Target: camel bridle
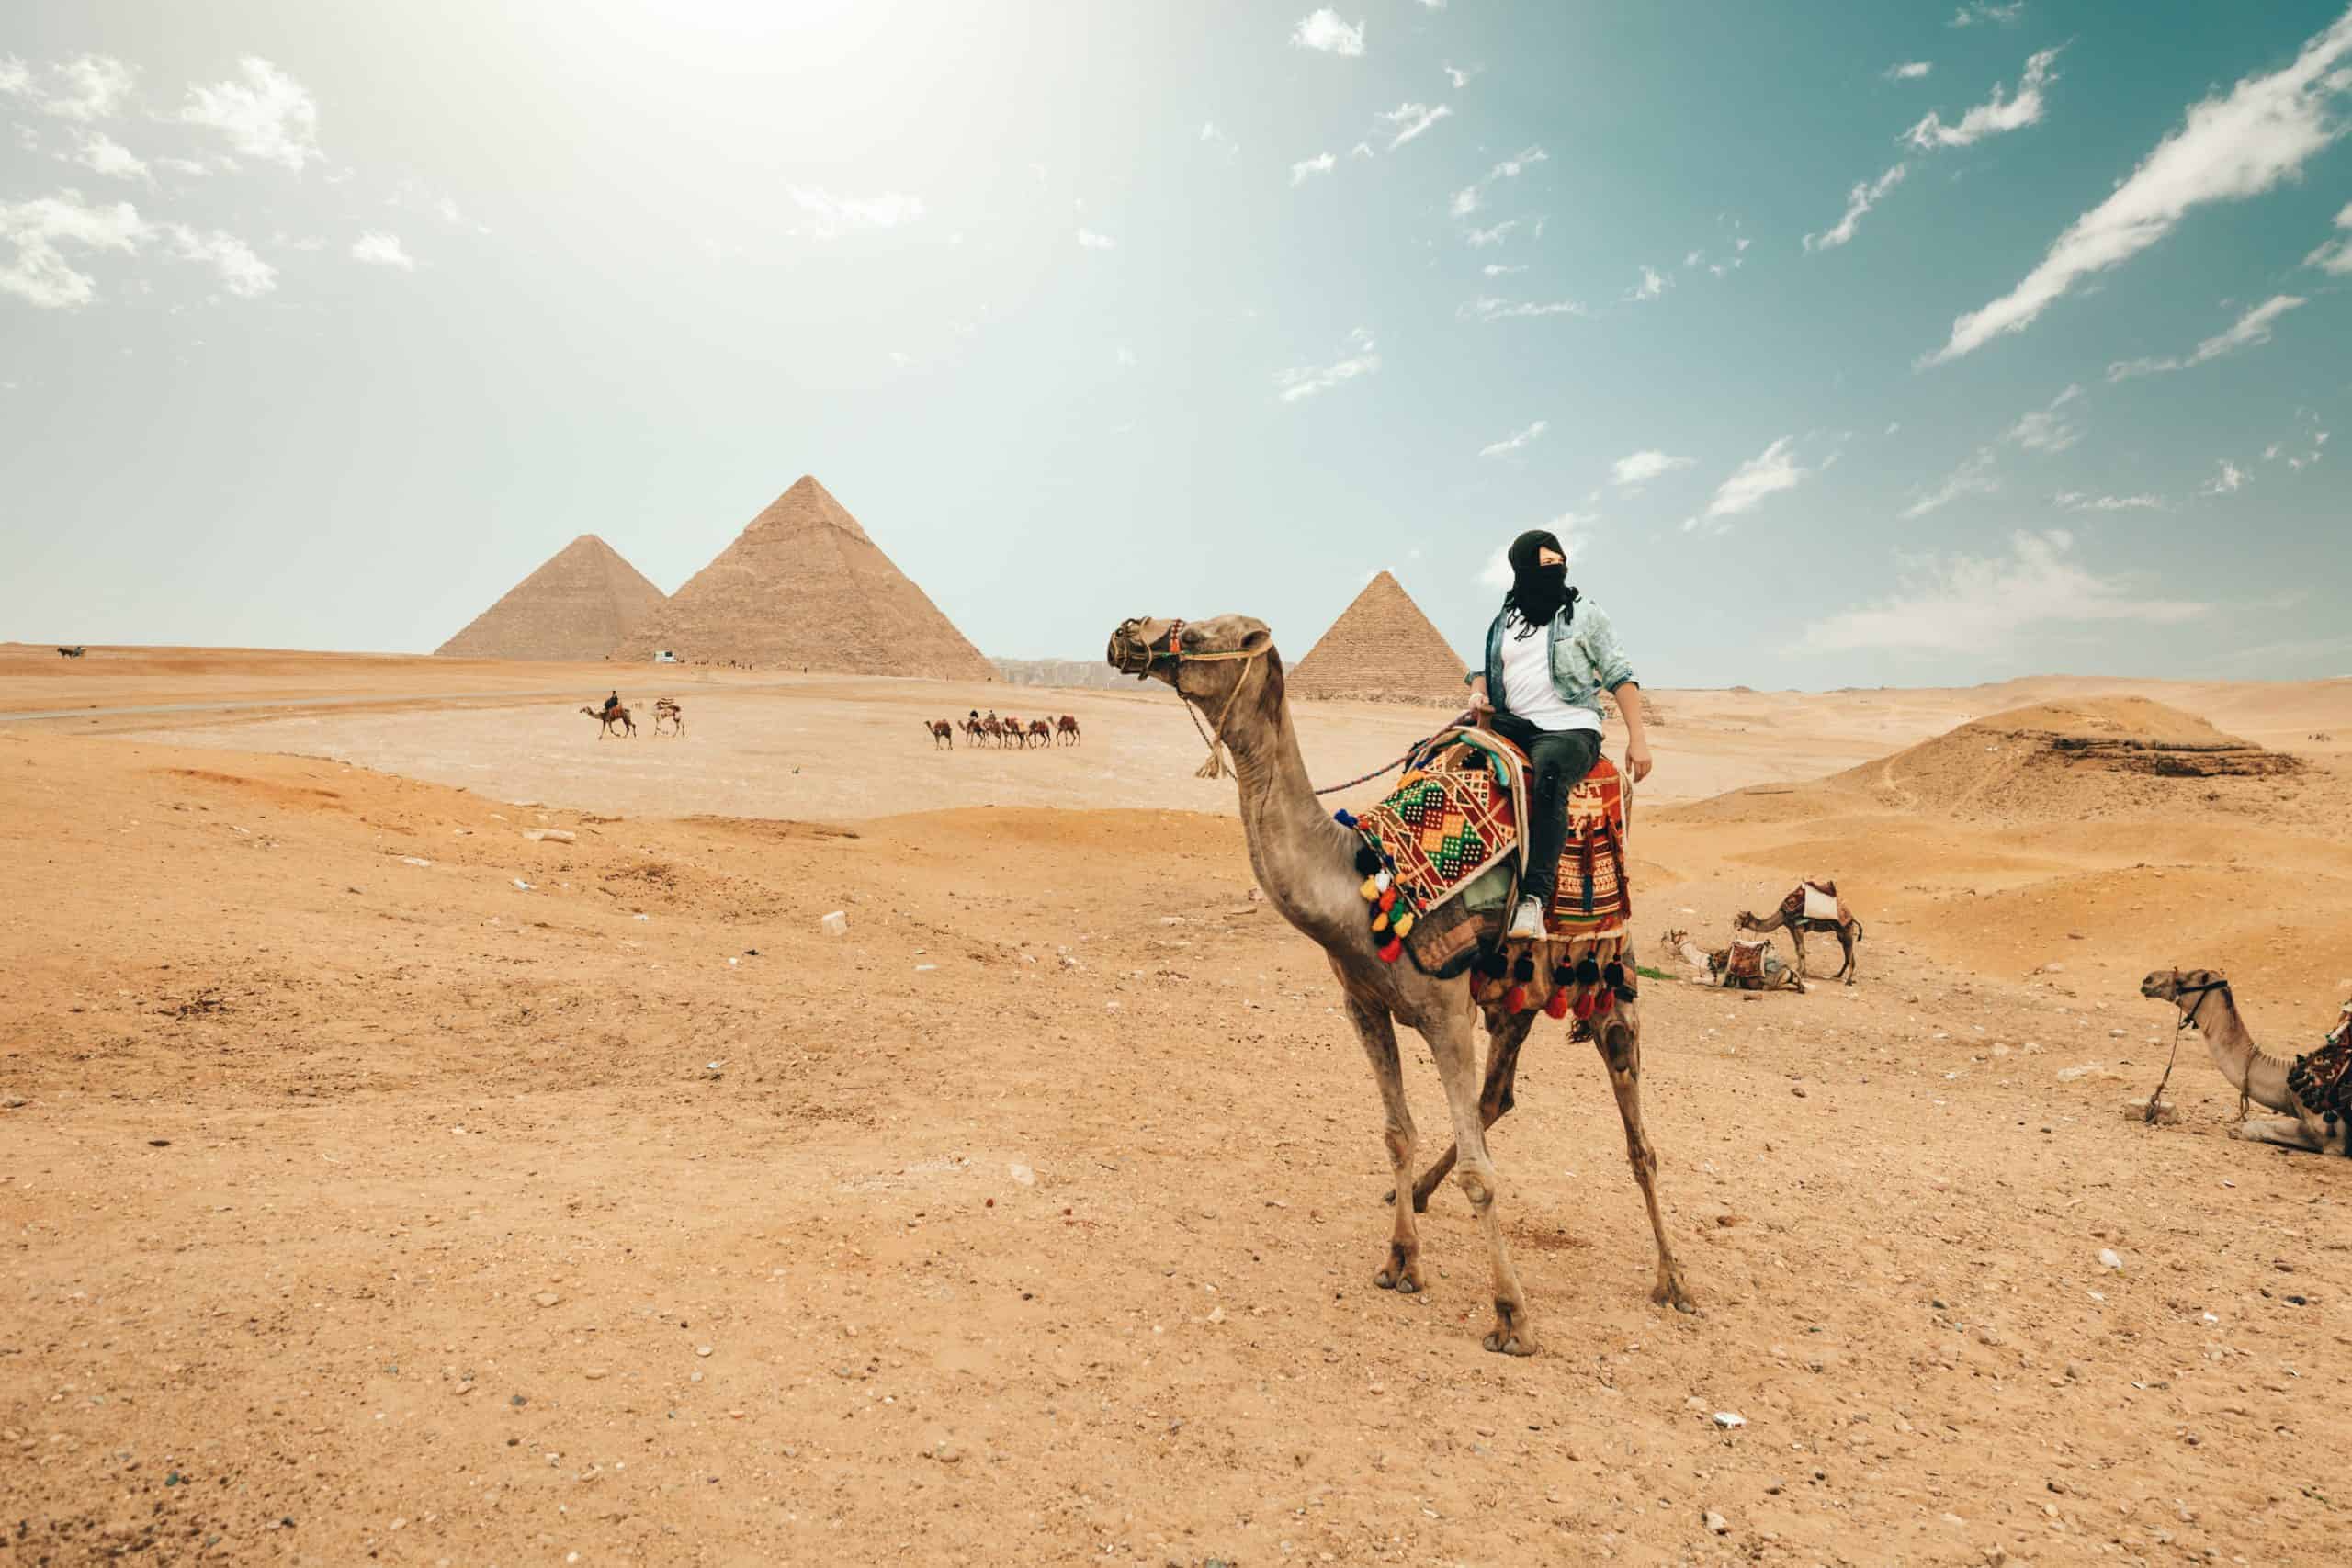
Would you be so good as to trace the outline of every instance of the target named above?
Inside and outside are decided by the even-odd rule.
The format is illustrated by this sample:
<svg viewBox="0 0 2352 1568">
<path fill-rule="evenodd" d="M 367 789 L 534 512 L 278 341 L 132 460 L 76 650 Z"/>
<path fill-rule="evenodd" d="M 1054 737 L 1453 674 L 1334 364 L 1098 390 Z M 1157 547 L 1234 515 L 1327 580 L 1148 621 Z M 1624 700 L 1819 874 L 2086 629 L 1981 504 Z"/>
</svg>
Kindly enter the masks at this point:
<svg viewBox="0 0 2352 1568">
<path fill-rule="evenodd" d="M 1180 639 L 1186 625 L 1182 619 L 1171 621 L 1159 646 L 1136 636 L 1133 629 L 1143 623 L 1140 617 L 1125 622 L 1113 640 L 1111 661 L 1119 671 L 1145 679 L 1155 670 L 1172 666 L 1180 672 L 1184 664 L 1243 661 L 1246 667 L 1228 693 L 1213 727 L 1204 730 L 1192 701 L 1171 677 L 1171 682 L 1208 750 L 1208 759 L 1197 772 L 1199 777 L 1213 779 L 1226 775 L 1224 727 L 1259 660 L 1272 646 L 1270 640 L 1251 649 L 1223 650 L 1193 650 L 1183 648 Z"/>
<path fill-rule="evenodd" d="M 2177 1059 L 2180 1037 L 2197 1024 L 2201 1009 L 2212 992 L 2230 993 L 2230 983 L 2224 976 L 2196 984 L 2185 984 L 2182 972 L 2177 968 L 2171 972 L 2172 999 L 2177 1005 L 2179 998 L 2193 995 L 2197 998 L 2188 1010 L 2184 1010 L 2178 1023 L 2166 1067 L 2143 1112 L 2143 1123 L 2154 1124 L 2162 1094 Z M 2241 1084 L 2240 1115 L 2243 1120 L 2248 1107 L 2249 1090 Z M 2246 1078 L 2250 1082 L 2250 1067 Z"/>
</svg>

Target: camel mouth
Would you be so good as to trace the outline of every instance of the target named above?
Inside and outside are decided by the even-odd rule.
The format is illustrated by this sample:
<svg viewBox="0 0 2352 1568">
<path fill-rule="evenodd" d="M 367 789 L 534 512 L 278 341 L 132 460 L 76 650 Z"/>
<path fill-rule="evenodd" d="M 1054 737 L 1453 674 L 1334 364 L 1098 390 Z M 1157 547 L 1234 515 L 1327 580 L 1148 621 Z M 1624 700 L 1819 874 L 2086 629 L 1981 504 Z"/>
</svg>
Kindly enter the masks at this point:
<svg viewBox="0 0 2352 1568">
<path fill-rule="evenodd" d="M 1161 637 L 1172 624 L 1147 617 L 1130 617 L 1113 631 L 1106 649 L 1106 661 L 1119 673 L 1134 675 L 1138 681 L 1149 678 L 1159 665 L 1174 659 L 1176 650 L 1171 637 L 1168 648 L 1154 649 L 1154 628 L 1161 628 Z"/>
</svg>

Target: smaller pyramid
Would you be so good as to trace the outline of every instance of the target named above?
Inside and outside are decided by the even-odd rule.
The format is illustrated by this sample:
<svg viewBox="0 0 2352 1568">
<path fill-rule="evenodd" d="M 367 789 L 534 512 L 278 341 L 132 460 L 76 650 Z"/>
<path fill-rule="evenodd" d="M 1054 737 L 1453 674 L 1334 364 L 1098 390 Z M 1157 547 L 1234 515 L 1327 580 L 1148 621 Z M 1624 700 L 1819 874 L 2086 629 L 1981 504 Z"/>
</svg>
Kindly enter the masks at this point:
<svg viewBox="0 0 2352 1568">
<path fill-rule="evenodd" d="M 1316 699 L 1389 701 L 1459 708 L 1467 705 L 1464 660 L 1388 571 L 1375 575 L 1286 679 L 1287 689 L 1295 695 Z"/>
<path fill-rule="evenodd" d="M 582 535 L 562 549 L 435 650 L 437 656 L 463 658 L 584 661 L 603 661 L 618 643 L 639 627 L 666 602 L 661 591 L 595 535 Z"/>
</svg>

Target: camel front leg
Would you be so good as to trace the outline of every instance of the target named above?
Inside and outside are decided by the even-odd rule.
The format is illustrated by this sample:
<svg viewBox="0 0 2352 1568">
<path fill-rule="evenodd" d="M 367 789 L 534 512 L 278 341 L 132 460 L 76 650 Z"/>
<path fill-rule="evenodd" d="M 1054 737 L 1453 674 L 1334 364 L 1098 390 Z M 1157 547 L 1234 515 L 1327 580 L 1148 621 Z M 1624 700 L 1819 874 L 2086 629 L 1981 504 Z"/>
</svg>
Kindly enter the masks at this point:
<svg viewBox="0 0 2352 1568">
<path fill-rule="evenodd" d="M 1385 1112 L 1385 1141 L 1392 1166 L 1394 1224 L 1386 1262 L 1374 1275 L 1375 1286 L 1410 1294 L 1424 1289 L 1416 1222 L 1408 1187 L 1416 1148 L 1416 1131 L 1404 1088 L 1400 1058 L 1393 1021 L 1385 1007 L 1351 995 L 1346 998 L 1346 1011 L 1363 1043 L 1380 1089 Z"/>
<path fill-rule="evenodd" d="M 1800 979 L 1808 978 L 1804 942 L 1802 930 L 1794 921 L 1785 923 L 1784 929 L 1791 938 L 1793 953 L 1795 972 Z"/>
<path fill-rule="evenodd" d="M 1651 1300 L 1686 1313 L 1696 1312 L 1696 1302 L 1684 1286 L 1669 1246 L 1655 1190 L 1657 1157 L 1646 1137 L 1639 1103 L 1640 1043 L 1638 1016 L 1629 1004 L 1611 1010 L 1595 1039 L 1610 1077 L 1624 1127 L 1629 1160 L 1645 1201 L 1657 1247 L 1657 1269 Z"/>
<path fill-rule="evenodd" d="M 2321 1152 L 2321 1145 L 2297 1117 L 2249 1118 L 2230 1128 L 2230 1136 L 2308 1152 Z"/>
<path fill-rule="evenodd" d="M 1486 1146 L 1475 1075 L 1475 1055 L 1465 995 L 1460 1011 L 1422 1028 L 1443 1086 L 1453 1123 L 1459 1167 L 1456 1177 L 1486 1236 L 1490 1254 L 1495 1319 L 1482 1343 L 1487 1350 L 1516 1356 L 1533 1355 L 1539 1348 L 1524 1293 L 1512 1264 L 1498 1212 L 1498 1179 Z"/>
<path fill-rule="evenodd" d="M 1489 1128 L 1513 1107 L 1516 1067 L 1521 1047 L 1531 1031 L 1536 1014 L 1530 1012 L 1509 1016 L 1500 1024 L 1490 1029 L 1487 1074 L 1478 1103 L 1483 1128 Z M 1451 1144 L 1443 1155 L 1420 1177 L 1412 1192 L 1415 1212 L 1425 1213 L 1431 1195 L 1455 1166 L 1459 1149 Z"/>
</svg>

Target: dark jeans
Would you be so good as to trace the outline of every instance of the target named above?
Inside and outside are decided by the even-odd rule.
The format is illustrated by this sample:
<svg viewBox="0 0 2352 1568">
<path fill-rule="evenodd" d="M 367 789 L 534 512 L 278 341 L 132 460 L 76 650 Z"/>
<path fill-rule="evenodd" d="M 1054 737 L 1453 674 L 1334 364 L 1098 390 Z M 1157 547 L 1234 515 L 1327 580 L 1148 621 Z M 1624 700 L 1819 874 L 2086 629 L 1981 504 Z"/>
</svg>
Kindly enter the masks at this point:
<svg viewBox="0 0 2352 1568">
<path fill-rule="evenodd" d="M 1522 896 L 1536 898 L 1548 912 L 1555 894 L 1559 861 L 1567 835 L 1566 803 L 1571 791 L 1595 767 L 1602 737 L 1594 730 L 1549 731 L 1539 729 L 1514 715 L 1497 711 L 1490 721 L 1496 732 L 1529 754 L 1532 782 L 1527 836 L 1528 863 L 1521 887 Z"/>
</svg>

